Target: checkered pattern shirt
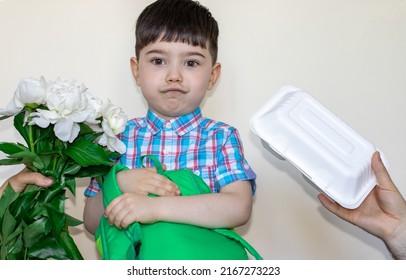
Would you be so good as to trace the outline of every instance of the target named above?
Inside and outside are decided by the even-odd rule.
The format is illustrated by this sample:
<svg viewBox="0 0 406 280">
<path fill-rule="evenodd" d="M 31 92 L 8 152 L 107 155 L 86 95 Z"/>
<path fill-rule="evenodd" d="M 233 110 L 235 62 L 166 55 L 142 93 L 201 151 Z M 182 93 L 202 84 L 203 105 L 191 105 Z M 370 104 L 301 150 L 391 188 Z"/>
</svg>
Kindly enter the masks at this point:
<svg viewBox="0 0 406 280">
<path fill-rule="evenodd" d="M 244 157 L 242 145 L 238 131 L 229 125 L 202 116 L 200 107 L 193 112 L 173 119 L 169 121 L 159 117 L 149 110 L 146 117 L 133 119 L 128 122 L 125 130 L 120 137 L 127 148 L 126 153 L 121 156 L 120 163 L 130 168 L 137 168 L 153 166 L 152 162 L 147 159 L 141 164 L 140 157 L 147 154 L 155 155 L 161 163 L 166 165 L 166 170 L 173 170 L 189 168 L 209 185 L 213 192 L 219 192 L 221 188 L 233 182 L 241 180 L 250 180 L 254 194 L 256 174 L 252 170 Z M 89 186 L 85 191 L 85 196 L 93 196 L 101 189 L 96 180 L 92 180 Z"/>
</svg>

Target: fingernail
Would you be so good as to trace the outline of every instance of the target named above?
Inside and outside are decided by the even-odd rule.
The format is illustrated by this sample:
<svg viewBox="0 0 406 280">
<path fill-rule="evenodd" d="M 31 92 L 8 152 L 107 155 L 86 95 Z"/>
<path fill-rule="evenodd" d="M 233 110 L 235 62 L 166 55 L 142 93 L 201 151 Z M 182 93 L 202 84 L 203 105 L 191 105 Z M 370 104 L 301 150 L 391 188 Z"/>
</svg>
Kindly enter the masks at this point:
<svg viewBox="0 0 406 280">
<path fill-rule="evenodd" d="M 51 183 L 54 181 L 50 178 L 45 178 L 43 181 L 45 185 L 53 184 Z"/>
</svg>

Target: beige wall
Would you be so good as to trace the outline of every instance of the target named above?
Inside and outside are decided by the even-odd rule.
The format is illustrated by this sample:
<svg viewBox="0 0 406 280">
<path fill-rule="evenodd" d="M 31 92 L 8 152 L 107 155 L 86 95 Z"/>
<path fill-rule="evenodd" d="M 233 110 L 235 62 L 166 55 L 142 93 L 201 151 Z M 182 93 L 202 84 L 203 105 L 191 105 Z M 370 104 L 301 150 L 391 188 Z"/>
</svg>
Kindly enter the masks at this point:
<svg viewBox="0 0 406 280">
<path fill-rule="evenodd" d="M 385 259 L 390 257 L 380 240 L 349 224 L 336 218 L 322 208 L 316 197 L 317 193 L 291 165 L 274 157 L 262 147 L 259 140 L 250 132 L 249 121 L 254 112 L 282 86 L 289 84 L 306 89 L 325 105 L 381 149 L 389 160 L 391 173 L 402 192 L 406 195 L 406 178 L 404 174 L 406 101 L 406 0 L 249 0 L 202 0 L 218 20 L 221 29 L 219 59 L 223 66 L 222 76 L 216 89 L 209 94 L 202 108 L 207 116 L 230 123 L 238 128 L 242 137 L 247 157 L 258 176 L 258 186 L 251 222 L 238 230 L 262 253 L 265 259 Z M 84 82 L 91 92 L 103 99 L 109 98 L 124 109 L 129 116 L 144 115 L 146 107 L 130 73 L 129 60 L 133 53 L 134 41 L 133 30 L 136 17 L 151 0 L 68 0 L 2 0 L 0 4 L 0 106 L 5 106 L 11 97 L 20 78 L 27 76 L 55 78 L 61 74 Z M 97 259 L 93 238 L 80 227 L 71 231 L 86 259 Z M 67 203 L 68 212 L 81 219 L 84 202 L 83 192 L 88 180 L 78 180 L 77 197 L 71 197 Z M 19 138 L 9 121 L 1 121 L 0 126 L 0 141 L 14 141 Z M 21 167 L 0 167 L 1 182 Z"/>
</svg>

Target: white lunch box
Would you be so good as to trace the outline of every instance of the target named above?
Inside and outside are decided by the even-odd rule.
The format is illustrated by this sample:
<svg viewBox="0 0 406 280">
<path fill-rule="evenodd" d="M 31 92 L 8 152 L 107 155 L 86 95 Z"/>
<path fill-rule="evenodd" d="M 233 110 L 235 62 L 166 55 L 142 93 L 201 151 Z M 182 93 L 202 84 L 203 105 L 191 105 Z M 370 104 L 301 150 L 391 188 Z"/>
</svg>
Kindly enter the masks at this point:
<svg viewBox="0 0 406 280">
<path fill-rule="evenodd" d="M 282 88 L 261 108 L 254 114 L 251 120 L 251 130 L 267 145 L 276 153 L 293 164 L 307 178 L 318 188 L 336 202 L 346 208 L 353 209 L 358 207 L 377 183 L 371 167 L 371 156 L 378 149 L 322 105 L 308 93 L 301 89 L 291 86 L 287 86 Z M 381 157 L 385 162 L 383 153 Z"/>
</svg>

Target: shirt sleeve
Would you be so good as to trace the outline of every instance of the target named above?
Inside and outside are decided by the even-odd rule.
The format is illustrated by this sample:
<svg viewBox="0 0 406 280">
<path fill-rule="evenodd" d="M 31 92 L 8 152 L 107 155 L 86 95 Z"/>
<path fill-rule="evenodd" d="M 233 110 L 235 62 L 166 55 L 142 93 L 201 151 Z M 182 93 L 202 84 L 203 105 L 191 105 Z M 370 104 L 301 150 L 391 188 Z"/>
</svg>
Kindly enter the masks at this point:
<svg viewBox="0 0 406 280">
<path fill-rule="evenodd" d="M 230 128 L 230 132 L 226 138 L 224 139 L 224 143 L 220 151 L 218 164 L 216 174 L 216 179 L 219 189 L 227 185 L 236 181 L 240 181 L 245 180 L 250 181 L 253 193 L 254 195 L 256 188 L 256 182 L 255 184 L 256 175 L 248 163 L 244 156 L 243 146 L 238 132 L 235 128 Z"/>
<path fill-rule="evenodd" d="M 101 189 L 101 187 L 95 178 L 92 178 L 90 182 L 90 183 L 87 188 L 86 188 L 84 193 L 85 197 L 94 197 Z"/>
</svg>

